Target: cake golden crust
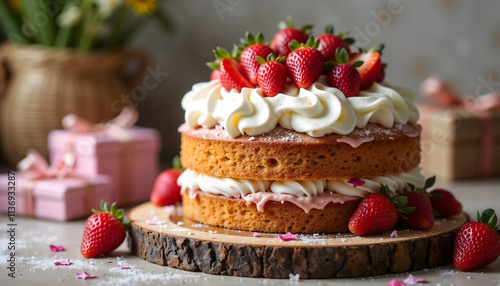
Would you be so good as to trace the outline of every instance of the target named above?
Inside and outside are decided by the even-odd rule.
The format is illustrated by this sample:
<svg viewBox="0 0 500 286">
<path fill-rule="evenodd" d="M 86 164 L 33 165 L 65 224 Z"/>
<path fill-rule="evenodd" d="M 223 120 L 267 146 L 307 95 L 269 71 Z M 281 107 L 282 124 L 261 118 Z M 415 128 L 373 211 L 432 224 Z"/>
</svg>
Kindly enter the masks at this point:
<svg viewBox="0 0 500 286">
<path fill-rule="evenodd" d="M 262 232 L 277 232 L 284 233 L 288 232 L 297 233 L 331 233 L 348 232 L 348 222 L 355 210 L 361 199 L 357 200 L 346 201 L 342 204 L 338 203 L 329 203 L 323 210 L 313 209 L 308 213 L 294 204 L 287 202 L 282 203 L 271 201 L 267 202 L 263 212 L 259 212 L 254 204 L 248 203 L 244 200 L 240 198 L 230 198 L 223 196 L 218 196 L 199 192 L 195 199 L 190 199 L 188 191 L 183 194 L 183 211 L 184 215 L 198 222 L 221 227 L 244 230 Z"/>
<path fill-rule="evenodd" d="M 349 135 L 332 134 L 317 138 L 304 134 L 278 127 L 266 134 L 254 137 L 246 135 L 235 138 L 229 137 L 223 129 L 194 129 L 185 128 L 182 133 L 181 140 L 181 163 L 185 167 L 210 176 L 265 180 L 325 180 L 359 178 L 367 178 L 410 171 L 419 165 L 420 159 L 420 127 L 406 125 L 402 127 L 403 132 L 396 128 L 385 128 L 375 124 L 368 124 L 364 129 L 356 129 Z M 374 139 L 355 148 L 346 143 L 336 140 L 364 140 Z M 413 130 L 413 135 L 407 136 L 405 129 Z"/>
</svg>

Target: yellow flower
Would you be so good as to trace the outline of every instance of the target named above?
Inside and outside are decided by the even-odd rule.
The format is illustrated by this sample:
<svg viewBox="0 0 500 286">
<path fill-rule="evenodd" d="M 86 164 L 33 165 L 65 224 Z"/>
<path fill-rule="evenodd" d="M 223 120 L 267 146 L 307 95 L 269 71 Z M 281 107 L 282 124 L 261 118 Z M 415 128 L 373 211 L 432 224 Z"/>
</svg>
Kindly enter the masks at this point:
<svg viewBox="0 0 500 286">
<path fill-rule="evenodd" d="M 9 0 L 9 2 L 10 6 L 16 10 L 18 10 L 19 12 L 20 8 L 20 1 L 18 0 Z"/>
<path fill-rule="evenodd" d="M 157 4 L 157 0 L 127 0 L 128 4 L 137 14 L 142 15 L 147 15 L 152 13 L 156 10 Z"/>
</svg>

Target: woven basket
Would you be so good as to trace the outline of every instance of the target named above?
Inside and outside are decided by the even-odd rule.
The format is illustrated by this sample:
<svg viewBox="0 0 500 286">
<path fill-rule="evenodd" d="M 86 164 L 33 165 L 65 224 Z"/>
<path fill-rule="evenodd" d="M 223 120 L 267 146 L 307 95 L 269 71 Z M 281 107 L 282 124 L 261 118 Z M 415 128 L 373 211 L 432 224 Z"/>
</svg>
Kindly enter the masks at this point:
<svg viewBox="0 0 500 286">
<path fill-rule="evenodd" d="M 117 115 L 127 105 L 131 103 L 128 99 L 131 89 L 144 75 L 149 61 L 146 55 L 137 51 L 122 51 L 107 53 L 83 53 L 72 50 L 61 50 L 36 46 L 17 46 L 7 43 L 0 46 L 0 138 L 5 156 L 10 164 L 15 164 L 26 155 L 27 149 L 34 148 L 47 158 L 47 136 L 50 131 L 61 128 L 61 121 L 64 116 L 70 113 L 75 113 L 95 123 L 104 121 Z M 140 68 L 130 77 L 124 77 L 124 68 L 127 63 L 134 58 L 141 62 Z"/>
</svg>

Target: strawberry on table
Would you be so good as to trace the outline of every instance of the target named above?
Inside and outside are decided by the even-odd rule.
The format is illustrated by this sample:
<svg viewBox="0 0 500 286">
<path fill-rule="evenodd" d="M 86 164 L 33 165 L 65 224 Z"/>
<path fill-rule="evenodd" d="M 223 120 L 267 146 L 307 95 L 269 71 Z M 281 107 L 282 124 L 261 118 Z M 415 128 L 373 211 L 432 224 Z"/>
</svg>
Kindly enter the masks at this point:
<svg viewBox="0 0 500 286">
<path fill-rule="evenodd" d="M 158 175 L 155 181 L 152 192 L 150 197 L 150 201 L 157 206 L 162 206 L 171 205 L 176 203 L 182 201 L 181 189 L 177 182 L 178 177 L 182 174 L 182 169 L 178 155 L 173 159 L 173 168 L 164 171 Z"/>
<path fill-rule="evenodd" d="M 251 88 L 256 87 L 245 76 L 240 63 L 238 60 L 239 56 L 238 51 L 236 45 L 231 54 L 223 48 L 217 47 L 214 53 L 217 60 L 215 62 L 211 62 L 207 63 L 208 67 L 219 70 L 219 75 L 221 84 L 225 89 L 229 91 L 235 88 L 239 93 L 242 88 L 246 87 Z"/>
<path fill-rule="evenodd" d="M 466 271 L 486 266 L 497 260 L 500 255 L 500 226 L 496 226 L 497 221 L 497 217 L 494 210 L 490 209 L 486 209 L 481 214 L 477 213 L 478 218 L 478 222 L 470 222 L 464 225 L 459 231 L 456 238 L 453 256 L 454 265 L 460 270 Z"/>
<path fill-rule="evenodd" d="M 357 68 L 360 75 L 361 81 L 361 90 L 369 88 L 376 80 L 379 74 L 382 65 L 381 62 L 381 52 L 385 46 L 382 45 L 378 45 L 366 52 L 357 53 L 352 55 L 351 56 L 349 63 L 353 63 L 359 61 L 363 61 L 363 64 Z"/>
<path fill-rule="evenodd" d="M 415 229 L 428 230 L 434 225 L 434 214 L 432 205 L 430 199 L 424 194 L 420 192 L 416 191 L 407 191 L 398 197 L 406 197 L 408 202 L 406 207 L 414 207 L 415 209 L 411 213 L 402 215 L 399 216 L 399 223 L 404 226 Z"/>
<path fill-rule="evenodd" d="M 101 201 L 101 210 L 93 210 L 94 214 L 89 217 L 86 222 L 81 247 L 81 254 L 86 258 L 94 258 L 112 251 L 119 247 L 126 237 L 126 232 L 129 226 L 130 222 L 124 222 L 123 217 L 124 214 L 123 209 L 117 209 L 116 203 L 112 203 L 111 209 L 105 201 Z"/>
<path fill-rule="evenodd" d="M 320 51 L 324 57 L 326 61 L 334 61 L 335 59 L 337 49 L 342 48 L 346 50 L 349 55 L 350 51 L 349 45 L 355 41 L 351 38 L 343 38 L 344 34 L 334 35 L 334 29 L 333 25 L 328 25 L 325 29 L 325 33 L 320 35 L 315 38 L 321 42 L 318 47 L 318 51 Z"/>
<path fill-rule="evenodd" d="M 374 193 L 369 195 L 362 200 L 351 217 L 348 224 L 349 230 L 356 235 L 365 235 L 382 233 L 389 230 L 395 226 L 398 220 L 398 212 L 409 213 L 414 209 L 412 208 L 406 207 L 407 202 L 404 197 L 399 197 L 391 198 L 389 188 L 385 185 L 381 184 L 380 193 Z"/>
<path fill-rule="evenodd" d="M 299 29 L 294 28 L 294 24 L 292 19 L 289 15 L 287 18 L 287 23 L 281 21 L 278 26 L 280 30 L 276 32 L 271 42 L 271 48 L 280 55 L 287 56 L 291 51 L 289 44 L 294 40 L 300 43 L 306 43 L 309 37 L 308 33 L 309 34 L 312 28 L 312 25 L 305 25 Z"/>
<path fill-rule="evenodd" d="M 462 203 L 458 202 L 452 193 L 446 190 L 442 189 L 436 189 L 430 193 L 439 196 L 431 197 L 430 199 L 436 215 L 438 217 L 448 217 L 456 215 L 462 212 Z"/>
<path fill-rule="evenodd" d="M 328 67 L 330 63 L 334 65 L 331 69 L 327 74 L 327 84 L 338 89 L 347 97 L 351 97 L 358 96 L 360 88 L 360 77 L 356 67 L 361 65 L 363 62 L 356 62 L 352 65 L 346 64 L 349 60 L 349 55 L 346 49 L 342 48 L 338 48 L 335 57 L 336 61 L 330 62 L 325 63 Z"/>
<path fill-rule="evenodd" d="M 313 36 L 310 36 L 308 40 L 305 44 L 300 44 L 294 40 L 290 43 L 290 47 L 292 50 L 286 59 L 286 65 L 287 71 L 296 86 L 300 88 L 307 88 L 319 78 L 323 71 L 324 63 L 323 55 L 316 49 L 319 45 L 319 41 L 314 41 Z"/>
<path fill-rule="evenodd" d="M 285 85 L 287 78 L 287 72 L 286 68 L 283 64 L 284 60 L 284 56 L 275 57 L 272 52 L 267 58 L 267 62 L 263 57 L 257 57 L 257 61 L 258 61 L 260 65 L 257 76 L 258 83 L 263 92 L 265 96 L 269 97 L 273 97 L 277 95 L 282 90 Z"/>
<path fill-rule="evenodd" d="M 257 72 L 260 66 L 256 59 L 257 56 L 264 58 L 268 58 L 268 55 L 275 53 L 269 46 L 265 44 L 264 36 L 259 32 L 255 38 L 251 33 L 247 32 L 245 38 L 246 39 L 241 39 L 242 47 L 242 51 L 240 55 L 240 63 L 245 75 L 253 84 L 257 84 Z"/>
</svg>

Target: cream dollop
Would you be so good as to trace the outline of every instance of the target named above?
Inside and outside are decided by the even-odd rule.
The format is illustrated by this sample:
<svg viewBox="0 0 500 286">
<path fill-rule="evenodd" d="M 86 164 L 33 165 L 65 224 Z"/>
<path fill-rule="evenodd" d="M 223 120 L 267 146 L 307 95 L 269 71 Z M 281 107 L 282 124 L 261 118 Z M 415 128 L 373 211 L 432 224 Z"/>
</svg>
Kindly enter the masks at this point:
<svg viewBox="0 0 500 286">
<path fill-rule="evenodd" d="M 193 170 L 187 169 L 182 173 L 177 182 L 183 193 L 187 190 L 193 191 L 200 190 L 208 193 L 238 198 L 261 192 L 270 192 L 276 194 L 285 194 L 297 197 L 309 197 L 318 196 L 326 192 L 338 193 L 347 196 L 364 197 L 371 193 L 379 192 L 380 184 L 384 184 L 388 186 L 392 194 L 400 193 L 409 190 L 408 182 L 419 188 L 423 187 L 425 183 L 425 178 L 421 175 L 419 167 L 415 169 L 409 172 L 396 175 L 381 176 L 367 179 L 360 179 L 366 183 L 355 188 L 348 180 L 339 180 L 291 181 L 276 181 L 254 180 L 223 178 L 215 177 L 199 173 Z"/>
<path fill-rule="evenodd" d="M 313 137 L 319 137 L 333 133 L 344 135 L 351 133 L 354 128 L 363 128 L 369 123 L 376 123 L 388 128 L 396 124 L 416 123 L 418 116 L 418 112 L 414 104 L 414 95 L 406 89 L 387 86 L 375 83 L 367 90 L 360 92 L 359 96 L 346 98 L 340 90 L 327 86 L 325 76 L 321 76 L 316 82 L 306 89 L 289 86 L 285 87 L 284 91 L 273 97 L 263 97 L 261 88 L 243 88 L 240 93 L 234 89 L 230 91 L 225 90 L 218 80 L 195 84 L 182 100 L 182 106 L 185 111 L 185 120 L 190 128 L 212 128 L 218 125 L 223 126 L 230 136 L 235 137 L 245 134 L 252 136 L 260 135 L 268 132 L 275 128 L 278 124 L 285 128 L 299 132 L 304 132 Z"/>
</svg>

